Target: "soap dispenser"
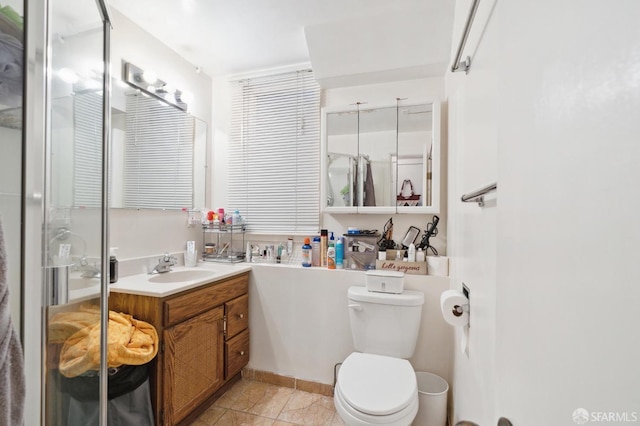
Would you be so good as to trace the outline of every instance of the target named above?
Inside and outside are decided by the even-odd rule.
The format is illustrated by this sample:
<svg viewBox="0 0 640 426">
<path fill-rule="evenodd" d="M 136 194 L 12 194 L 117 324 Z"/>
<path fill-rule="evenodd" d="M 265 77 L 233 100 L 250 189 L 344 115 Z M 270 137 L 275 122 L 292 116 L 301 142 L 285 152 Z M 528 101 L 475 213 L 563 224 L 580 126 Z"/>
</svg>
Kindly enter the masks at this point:
<svg viewBox="0 0 640 426">
<path fill-rule="evenodd" d="M 110 248 L 110 261 L 109 276 L 109 280 L 110 284 L 116 283 L 118 280 L 118 261 L 116 257 L 116 255 L 117 247 L 114 247 Z"/>
</svg>

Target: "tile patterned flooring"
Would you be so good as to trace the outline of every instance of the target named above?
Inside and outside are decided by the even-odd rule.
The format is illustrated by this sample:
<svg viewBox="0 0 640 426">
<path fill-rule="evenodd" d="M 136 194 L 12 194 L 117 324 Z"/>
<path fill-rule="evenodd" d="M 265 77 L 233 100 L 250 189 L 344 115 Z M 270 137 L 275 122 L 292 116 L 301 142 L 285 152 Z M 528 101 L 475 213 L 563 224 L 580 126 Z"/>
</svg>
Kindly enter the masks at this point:
<svg viewBox="0 0 640 426">
<path fill-rule="evenodd" d="M 242 379 L 220 398 L 194 422 L 192 426 L 233 425 L 288 426 L 292 425 L 317 426 L 323 425 L 330 426 L 343 426 L 344 424 L 336 412 L 332 397 L 322 395 L 251 380 Z"/>
</svg>

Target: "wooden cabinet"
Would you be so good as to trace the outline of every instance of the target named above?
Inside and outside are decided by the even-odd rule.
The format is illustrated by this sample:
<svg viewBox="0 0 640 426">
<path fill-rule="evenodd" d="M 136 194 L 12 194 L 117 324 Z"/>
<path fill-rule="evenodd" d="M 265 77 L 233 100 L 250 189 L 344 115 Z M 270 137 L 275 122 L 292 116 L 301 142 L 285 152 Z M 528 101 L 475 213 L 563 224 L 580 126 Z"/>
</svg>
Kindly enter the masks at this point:
<svg viewBox="0 0 640 426">
<path fill-rule="evenodd" d="M 213 402 L 217 390 L 240 373 L 249 360 L 248 301 L 248 272 L 236 276 L 163 298 L 111 292 L 109 302 L 110 310 L 128 313 L 155 326 L 161 340 L 158 355 L 152 363 L 150 380 L 152 400 L 157 425 L 161 426 L 188 423 Z"/>
<path fill-rule="evenodd" d="M 226 331 L 225 335 L 226 339 L 225 344 L 225 378 L 233 377 L 236 374 L 248 363 L 249 357 L 248 307 L 248 295 L 243 295 L 229 302 L 225 303 Z"/>
</svg>

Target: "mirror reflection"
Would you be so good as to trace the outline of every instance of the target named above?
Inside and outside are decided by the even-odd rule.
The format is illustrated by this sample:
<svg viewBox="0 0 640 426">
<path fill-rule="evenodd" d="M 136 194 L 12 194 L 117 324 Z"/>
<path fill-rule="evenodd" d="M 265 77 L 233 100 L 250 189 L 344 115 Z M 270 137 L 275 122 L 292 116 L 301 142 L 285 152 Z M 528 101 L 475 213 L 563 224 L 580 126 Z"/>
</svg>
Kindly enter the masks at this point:
<svg viewBox="0 0 640 426">
<path fill-rule="evenodd" d="M 112 125 L 110 200 L 111 208 L 164 209 L 176 209 L 202 207 L 205 199 L 206 123 L 166 103 L 114 82 L 113 86 Z M 99 89 L 98 77 L 90 79 L 84 79 L 73 83 L 71 91 L 53 100 L 52 139 L 52 203 L 57 207 L 100 207 L 100 193 L 102 93 Z"/>
<path fill-rule="evenodd" d="M 392 157 L 392 186 L 395 190 L 395 200 L 398 207 L 416 207 L 432 205 L 432 182 L 431 173 L 433 146 L 432 139 L 432 127 L 433 123 L 432 110 L 432 105 L 426 104 L 406 106 L 398 106 L 398 140 L 397 155 Z"/>
<path fill-rule="evenodd" d="M 365 212 L 388 211 L 424 211 L 417 207 L 434 207 L 433 154 L 437 141 L 434 137 L 434 103 L 405 103 L 401 101 L 395 105 L 377 106 L 370 107 L 365 104 L 359 104 L 349 110 L 337 111 L 325 111 L 325 146 L 326 150 L 325 167 L 325 210 L 349 212 L 353 210 Z"/>
<path fill-rule="evenodd" d="M 356 179 L 358 160 L 358 111 L 345 111 L 328 114 L 327 118 L 328 124 L 328 146 L 326 163 L 327 167 L 327 196 L 326 205 L 330 207 L 349 207 L 356 206 L 357 192 Z"/>
</svg>

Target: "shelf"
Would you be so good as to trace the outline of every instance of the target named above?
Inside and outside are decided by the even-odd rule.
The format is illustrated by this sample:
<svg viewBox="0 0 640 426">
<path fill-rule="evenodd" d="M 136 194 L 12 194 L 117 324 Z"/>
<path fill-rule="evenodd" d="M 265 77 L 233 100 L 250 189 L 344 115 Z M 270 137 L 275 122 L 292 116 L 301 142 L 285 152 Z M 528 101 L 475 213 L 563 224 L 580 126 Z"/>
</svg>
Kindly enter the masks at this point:
<svg viewBox="0 0 640 426">
<path fill-rule="evenodd" d="M 211 262 L 230 263 L 239 263 L 245 261 L 245 253 L 236 253 L 238 254 L 226 255 L 227 254 L 219 255 L 206 255 L 203 257 L 203 261 Z"/>
<path fill-rule="evenodd" d="M 207 246 L 207 235 L 215 234 L 215 237 L 209 237 L 210 240 L 213 239 L 214 252 L 208 254 L 204 251 L 202 261 L 226 263 L 237 263 L 245 261 L 244 242 L 244 235 L 246 231 L 246 224 L 232 225 L 212 224 L 210 225 L 203 225 L 203 246 Z"/>
<path fill-rule="evenodd" d="M 242 233 L 246 232 L 246 224 L 240 225 L 203 225 L 203 232 L 208 233 Z"/>
</svg>

